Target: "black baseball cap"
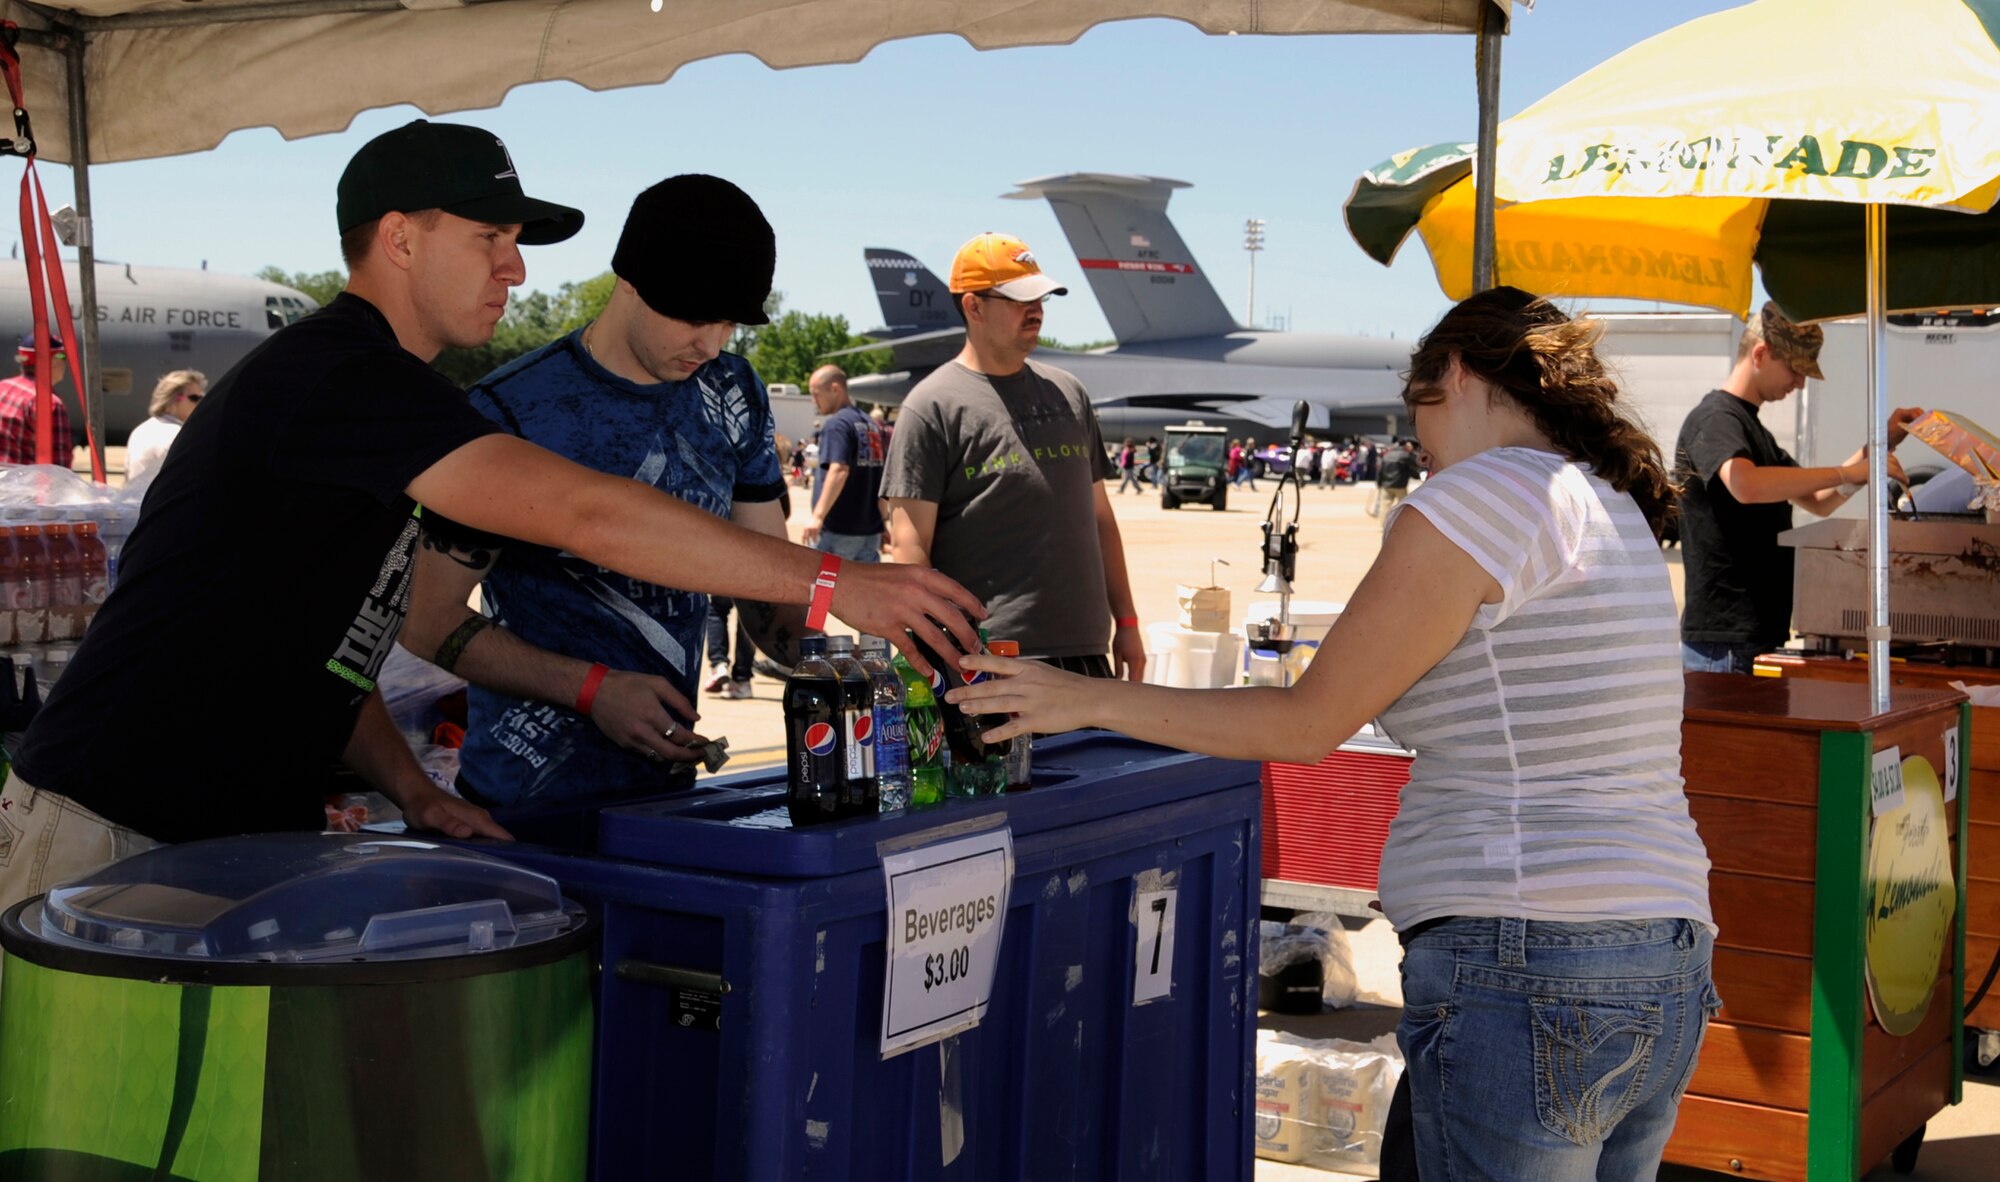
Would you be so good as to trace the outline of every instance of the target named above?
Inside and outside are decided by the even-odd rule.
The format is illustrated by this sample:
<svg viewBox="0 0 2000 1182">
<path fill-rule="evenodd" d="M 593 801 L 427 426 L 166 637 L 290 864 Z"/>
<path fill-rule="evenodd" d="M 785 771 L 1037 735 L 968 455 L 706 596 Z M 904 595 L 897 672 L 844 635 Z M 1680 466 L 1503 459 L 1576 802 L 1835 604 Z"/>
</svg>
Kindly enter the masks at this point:
<svg viewBox="0 0 2000 1182">
<path fill-rule="evenodd" d="M 393 212 L 411 213 L 435 208 L 469 220 L 498 224 L 520 224 L 522 245 L 543 245 L 564 241 L 580 231 L 585 219 L 580 210 L 526 196 L 504 143 L 492 133 L 474 126 L 417 120 L 374 138 L 355 153 L 341 176 L 337 192 L 337 217 L 341 234 Z"/>
</svg>

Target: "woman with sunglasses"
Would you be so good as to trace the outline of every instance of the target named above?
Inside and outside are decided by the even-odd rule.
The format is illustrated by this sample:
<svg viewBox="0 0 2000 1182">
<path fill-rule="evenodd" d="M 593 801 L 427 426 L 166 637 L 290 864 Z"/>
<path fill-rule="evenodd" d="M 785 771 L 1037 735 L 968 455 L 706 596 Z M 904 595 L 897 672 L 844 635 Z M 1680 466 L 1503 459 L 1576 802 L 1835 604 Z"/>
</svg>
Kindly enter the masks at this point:
<svg viewBox="0 0 2000 1182">
<path fill-rule="evenodd" d="M 1199 691 L 1078 679 L 1043 666 L 975 656 L 962 664 L 1000 676 L 949 695 L 970 711 L 1015 715 L 988 738 L 1095 726 L 1222 757 L 1316 763 L 1372 718 L 1416 755 L 1380 866 L 1380 902 L 1402 939 L 1405 1006 L 1398 1034 L 1406 1056 L 1420 1175 L 1437 1179 L 1652 1179 L 1713 1006 L 1708 860 L 1687 808 L 1680 771 L 1682 688 L 1676 606 L 1656 539 L 1671 510 L 1671 489 L 1656 443 L 1619 413 L 1617 388 L 1593 350 L 1599 330 L 1516 288 L 1497 288 L 1457 304 L 1417 345 L 1403 394 L 1434 475 L 1392 512 L 1380 554 L 1323 644 L 1341 659 L 1312 665 L 1295 686 Z"/>
<path fill-rule="evenodd" d="M 150 419 L 135 427 L 128 438 L 125 473 L 127 487 L 137 485 L 163 461 L 182 426 L 205 396 L 206 378 L 202 373 L 192 370 L 177 370 L 164 375 L 155 386 L 149 409 Z"/>
</svg>

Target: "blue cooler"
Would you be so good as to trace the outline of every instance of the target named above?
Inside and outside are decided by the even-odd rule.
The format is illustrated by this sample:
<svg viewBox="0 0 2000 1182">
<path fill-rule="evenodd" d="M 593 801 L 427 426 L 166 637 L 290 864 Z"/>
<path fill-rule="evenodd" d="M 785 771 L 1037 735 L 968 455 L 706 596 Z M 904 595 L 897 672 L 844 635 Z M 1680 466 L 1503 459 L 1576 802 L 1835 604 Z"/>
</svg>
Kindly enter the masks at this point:
<svg viewBox="0 0 2000 1182">
<path fill-rule="evenodd" d="M 782 767 L 712 781 L 679 798 L 602 810 L 589 849 L 528 843 L 577 838 L 574 820 L 545 827 L 526 817 L 501 818 L 530 842 L 495 852 L 556 878 L 604 924 L 593 1142 L 594 1176 L 607 1182 L 657 1178 L 894 1182 L 906 1179 L 1157 1179 L 1220 1182 L 1251 1178 L 1259 863 L 1259 765 L 1198 757 L 1098 732 L 1037 743 L 1033 791 L 791 830 L 785 817 Z M 1015 861 L 989 1009 L 979 1027 L 884 1060 L 881 1055 L 887 927 L 883 856 L 1006 825 Z M 1162 887 L 1177 891 L 1168 961 L 1146 966 L 1144 940 L 1160 917 L 1137 915 L 1141 890 L 1153 901 Z M 1171 974 L 1168 995 L 1134 1004 L 1139 971 Z"/>
</svg>

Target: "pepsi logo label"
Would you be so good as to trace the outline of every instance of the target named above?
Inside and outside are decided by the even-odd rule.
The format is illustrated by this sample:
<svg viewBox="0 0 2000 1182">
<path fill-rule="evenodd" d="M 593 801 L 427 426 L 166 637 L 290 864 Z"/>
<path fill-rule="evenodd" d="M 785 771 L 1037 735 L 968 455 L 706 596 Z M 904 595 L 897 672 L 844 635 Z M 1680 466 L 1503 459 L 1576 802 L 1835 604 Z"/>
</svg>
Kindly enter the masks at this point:
<svg viewBox="0 0 2000 1182">
<path fill-rule="evenodd" d="M 933 669 L 930 678 L 930 684 L 934 692 L 942 692 L 945 688 L 945 679 L 939 670 Z"/>
<path fill-rule="evenodd" d="M 978 671 L 968 675 L 966 682 L 967 686 L 973 686 L 981 684 L 990 679 L 992 675 L 983 671 Z"/>
<path fill-rule="evenodd" d="M 873 717 L 871 712 L 857 715 L 854 726 L 854 736 L 857 742 L 866 745 L 872 742 L 873 732 Z"/>
<path fill-rule="evenodd" d="M 838 733 L 829 723 L 817 722 L 809 725 L 805 731 L 804 742 L 806 749 L 815 756 L 826 756 L 832 752 L 837 742 Z"/>
</svg>

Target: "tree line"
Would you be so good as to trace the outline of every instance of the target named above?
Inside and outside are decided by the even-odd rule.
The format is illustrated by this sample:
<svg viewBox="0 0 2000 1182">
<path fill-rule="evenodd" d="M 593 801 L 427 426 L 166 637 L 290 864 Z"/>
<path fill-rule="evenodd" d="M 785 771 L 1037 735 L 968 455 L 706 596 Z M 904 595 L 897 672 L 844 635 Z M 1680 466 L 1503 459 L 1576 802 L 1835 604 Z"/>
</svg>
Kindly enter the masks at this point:
<svg viewBox="0 0 2000 1182">
<path fill-rule="evenodd" d="M 585 281 L 564 283 L 552 294 L 537 290 L 514 294 L 490 341 L 476 348 L 446 350 L 432 366 L 462 387 L 468 387 L 499 367 L 588 323 L 606 307 L 617 277 L 608 270 Z M 804 386 L 810 374 L 829 353 L 870 343 L 852 332 L 844 316 L 782 309 L 782 293 L 773 291 L 764 305 L 771 324 L 739 327 L 727 348 L 747 358 L 766 383 L 789 383 Z M 347 277 L 343 271 L 290 272 L 268 265 L 256 277 L 296 289 L 324 306 L 344 288 Z M 841 356 L 837 363 L 852 376 L 886 370 L 891 356 L 887 349 Z"/>
</svg>

